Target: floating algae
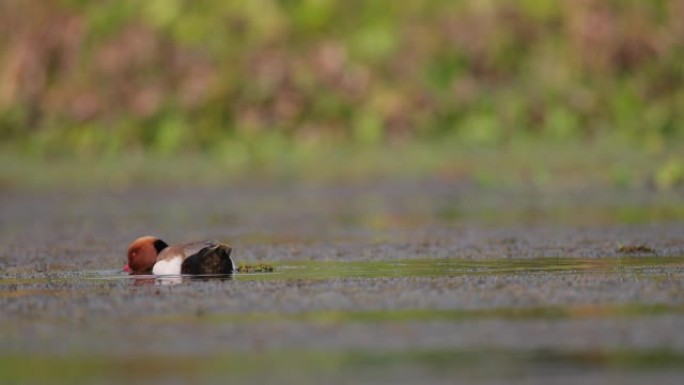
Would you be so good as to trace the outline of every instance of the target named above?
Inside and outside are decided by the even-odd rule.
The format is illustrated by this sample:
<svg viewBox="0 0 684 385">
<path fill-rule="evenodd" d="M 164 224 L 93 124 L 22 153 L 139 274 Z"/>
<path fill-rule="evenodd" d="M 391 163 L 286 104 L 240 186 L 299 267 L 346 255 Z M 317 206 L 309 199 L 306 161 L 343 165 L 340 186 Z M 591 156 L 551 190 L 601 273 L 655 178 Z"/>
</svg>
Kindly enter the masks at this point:
<svg viewBox="0 0 684 385">
<path fill-rule="evenodd" d="M 236 272 L 241 273 L 261 273 L 272 272 L 276 269 L 271 265 L 266 263 L 246 264 L 242 263 L 237 266 Z"/>
<path fill-rule="evenodd" d="M 622 253 L 628 254 L 641 253 L 654 253 L 657 251 L 656 250 L 649 246 L 641 244 L 633 245 L 622 245 L 622 244 L 617 247 L 617 252 Z"/>
</svg>

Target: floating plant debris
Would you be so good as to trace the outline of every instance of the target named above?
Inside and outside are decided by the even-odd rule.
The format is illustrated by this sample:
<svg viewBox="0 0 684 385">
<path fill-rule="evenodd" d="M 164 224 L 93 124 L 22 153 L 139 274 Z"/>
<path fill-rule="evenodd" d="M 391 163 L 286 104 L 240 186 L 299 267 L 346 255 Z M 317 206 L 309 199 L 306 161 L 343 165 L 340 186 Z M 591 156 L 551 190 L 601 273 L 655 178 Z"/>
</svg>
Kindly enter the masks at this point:
<svg viewBox="0 0 684 385">
<path fill-rule="evenodd" d="M 239 273 L 259 273 L 272 272 L 275 270 L 274 266 L 266 263 L 257 263 L 255 264 L 239 264 L 236 271 Z"/>
<path fill-rule="evenodd" d="M 622 253 L 654 253 L 657 251 L 656 250 L 646 245 L 641 244 L 639 245 L 619 245 L 617 249 L 617 252 Z"/>
</svg>

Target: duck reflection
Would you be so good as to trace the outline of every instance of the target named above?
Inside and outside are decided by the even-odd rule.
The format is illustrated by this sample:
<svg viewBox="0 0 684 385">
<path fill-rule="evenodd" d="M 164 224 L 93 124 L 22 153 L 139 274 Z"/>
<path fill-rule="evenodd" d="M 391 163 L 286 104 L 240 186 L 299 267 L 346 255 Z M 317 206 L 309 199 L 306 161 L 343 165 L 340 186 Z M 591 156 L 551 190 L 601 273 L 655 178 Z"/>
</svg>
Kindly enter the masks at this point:
<svg viewBox="0 0 684 385">
<path fill-rule="evenodd" d="M 232 274 L 213 274 L 211 275 L 184 275 L 164 276 L 142 275 L 136 275 L 132 276 L 132 283 L 134 286 L 171 285 L 175 285 L 192 281 L 225 281 L 234 279 Z"/>
</svg>

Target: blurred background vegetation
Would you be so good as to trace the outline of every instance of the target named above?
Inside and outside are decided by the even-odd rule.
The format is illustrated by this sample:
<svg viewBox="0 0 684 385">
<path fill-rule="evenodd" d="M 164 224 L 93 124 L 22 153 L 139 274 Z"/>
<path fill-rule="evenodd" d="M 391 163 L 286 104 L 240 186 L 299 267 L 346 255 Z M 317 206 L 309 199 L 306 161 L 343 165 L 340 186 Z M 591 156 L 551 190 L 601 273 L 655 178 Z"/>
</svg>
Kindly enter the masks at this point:
<svg viewBox="0 0 684 385">
<path fill-rule="evenodd" d="M 422 142 L 421 153 L 465 146 L 501 148 L 523 141 L 588 144 L 602 137 L 604 149 L 615 143 L 630 143 L 628 148 L 662 156 L 652 176 L 668 186 L 681 183 L 684 162 L 673 148 L 681 149 L 684 122 L 684 1 L 676 0 L 502 0 L 498 1 L 412 0 L 399 1 L 267 0 L 224 1 L 218 0 L 3 0 L 0 4 L 0 137 L 5 154 L 33 159 L 119 159 L 138 154 L 158 156 L 199 153 L 239 166 L 280 160 L 283 154 L 310 162 L 326 156 L 331 146 L 395 148 Z M 613 171 L 613 179 L 620 182 L 631 167 L 627 164 Z"/>
</svg>

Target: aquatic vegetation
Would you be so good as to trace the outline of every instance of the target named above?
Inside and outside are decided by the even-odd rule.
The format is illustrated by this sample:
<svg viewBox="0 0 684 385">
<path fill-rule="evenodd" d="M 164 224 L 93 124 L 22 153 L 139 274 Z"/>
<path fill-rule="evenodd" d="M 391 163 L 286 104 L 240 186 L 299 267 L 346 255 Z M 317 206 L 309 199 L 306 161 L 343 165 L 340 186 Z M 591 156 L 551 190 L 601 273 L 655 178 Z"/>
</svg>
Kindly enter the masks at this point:
<svg viewBox="0 0 684 385">
<path fill-rule="evenodd" d="M 266 263 L 257 263 L 253 264 L 241 263 L 235 268 L 238 273 L 262 273 L 273 272 L 275 269 L 273 265 Z"/>
<path fill-rule="evenodd" d="M 649 246 L 642 244 L 638 244 L 634 245 L 619 245 L 616 251 L 620 253 L 632 254 L 639 253 L 655 253 L 656 250 Z"/>
</svg>

